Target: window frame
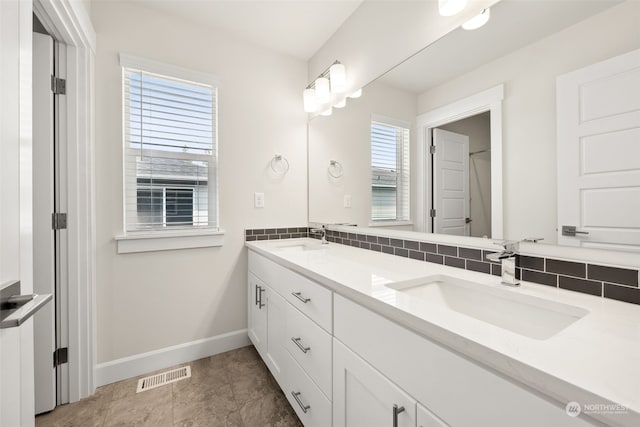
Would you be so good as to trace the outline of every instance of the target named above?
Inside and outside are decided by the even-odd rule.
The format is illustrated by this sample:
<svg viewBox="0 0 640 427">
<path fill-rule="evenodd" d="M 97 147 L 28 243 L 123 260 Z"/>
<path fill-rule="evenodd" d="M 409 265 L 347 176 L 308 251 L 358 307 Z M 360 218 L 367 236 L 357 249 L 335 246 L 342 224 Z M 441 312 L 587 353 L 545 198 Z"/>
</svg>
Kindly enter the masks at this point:
<svg viewBox="0 0 640 427">
<path fill-rule="evenodd" d="M 398 155 L 396 165 L 402 164 L 402 168 L 398 168 L 395 174 L 400 180 L 407 170 L 409 175 L 402 180 L 407 187 L 407 195 L 408 199 L 406 204 L 407 212 L 407 219 L 399 219 L 397 214 L 399 205 L 398 198 L 396 202 L 396 217 L 392 219 L 372 219 L 373 207 L 373 184 L 370 177 L 369 191 L 371 200 L 369 216 L 369 227 L 379 227 L 399 225 L 412 225 L 411 202 L 411 178 L 410 174 L 411 164 L 411 144 L 412 126 L 410 122 L 405 121 L 376 114 L 372 114 L 369 123 L 369 143 L 370 161 L 369 163 L 370 175 L 373 176 L 374 170 L 372 163 L 372 142 L 371 133 L 373 124 L 378 123 L 382 125 L 399 128 L 406 129 L 409 134 L 406 140 L 407 162 L 408 169 L 404 167 L 404 160 L 402 155 L 404 151 L 404 147 L 400 148 L 397 143 L 396 148 Z M 398 185 L 396 185 L 396 194 L 398 191 Z M 386 173 L 391 175 L 392 171 Z M 384 171 L 378 174 L 385 174 Z"/>
<path fill-rule="evenodd" d="M 133 149 L 126 146 L 126 120 L 124 104 L 124 80 L 120 82 L 123 91 L 121 124 L 122 128 L 122 157 L 123 165 L 122 174 L 123 180 L 122 233 L 115 237 L 118 253 L 144 252 L 149 251 L 204 247 L 219 246 L 224 245 L 224 231 L 221 226 L 221 220 L 219 212 L 219 189 L 218 178 L 219 166 L 218 150 L 219 144 L 218 133 L 218 101 L 220 90 L 219 82 L 213 75 L 123 53 L 119 54 L 121 72 L 126 68 L 136 69 L 166 77 L 180 79 L 210 85 L 215 89 L 215 113 L 212 117 L 214 145 L 212 152 L 212 161 L 208 165 L 208 183 L 209 189 L 208 208 L 209 222 L 213 217 L 215 221 L 215 226 L 207 226 L 167 227 L 160 229 L 138 230 L 127 230 L 126 201 L 131 192 L 137 198 L 137 182 L 127 182 L 132 179 L 126 175 L 126 166 L 128 151 Z M 174 153 L 176 158 L 186 157 L 179 153 Z M 161 152 L 165 158 L 167 153 Z M 123 80 L 124 73 L 120 72 Z M 195 157 L 190 155 L 189 160 Z"/>
</svg>

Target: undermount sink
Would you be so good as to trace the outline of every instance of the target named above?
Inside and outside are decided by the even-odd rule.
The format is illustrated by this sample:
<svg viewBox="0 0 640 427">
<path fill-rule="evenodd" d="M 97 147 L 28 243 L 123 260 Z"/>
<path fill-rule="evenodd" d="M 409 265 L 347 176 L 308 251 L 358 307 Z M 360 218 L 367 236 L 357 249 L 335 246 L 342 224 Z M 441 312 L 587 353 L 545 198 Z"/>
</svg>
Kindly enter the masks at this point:
<svg viewBox="0 0 640 427">
<path fill-rule="evenodd" d="M 386 286 L 421 302 L 436 305 L 530 338 L 541 340 L 549 339 L 589 313 L 585 309 L 519 293 L 517 289 L 499 289 L 444 275 L 436 275 L 412 281 L 388 284 Z"/>
<path fill-rule="evenodd" d="M 295 251 L 304 251 L 321 250 L 327 247 L 327 245 L 324 245 L 318 241 L 316 242 L 298 242 L 284 243 L 277 246 L 280 250 Z"/>
</svg>

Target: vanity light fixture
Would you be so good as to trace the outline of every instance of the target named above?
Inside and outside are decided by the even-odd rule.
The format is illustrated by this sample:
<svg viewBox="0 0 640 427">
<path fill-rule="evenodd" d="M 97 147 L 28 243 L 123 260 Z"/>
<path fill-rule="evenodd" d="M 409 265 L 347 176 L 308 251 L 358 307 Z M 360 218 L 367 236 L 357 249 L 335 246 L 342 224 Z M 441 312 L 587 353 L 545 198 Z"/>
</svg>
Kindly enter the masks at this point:
<svg viewBox="0 0 640 427">
<path fill-rule="evenodd" d="M 303 93 L 304 111 L 311 113 L 316 112 L 318 108 L 318 102 L 316 96 L 315 89 L 311 88 L 306 88 Z"/>
<path fill-rule="evenodd" d="M 330 107 L 321 113 L 320 114 L 320 115 L 325 116 L 331 116 L 332 114 L 332 107 Z"/>
<path fill-rule="evenodd" d="M 461 27 L 466 30 L 472 30 L 480 28 L 488 22 L 490 18 L 490 9 L 486 8 L 479 14 L 467 21 Z"/>
<path fill-rule="evenodd" d="M 339 101 L 335 104 L 334 105 L 335 108 L 344 108 L 346 105 L 346 98 L 343 98 L 343 99 Z"/>
<path fill-rule="evenodd" d="M 467 0 L 439 0 L 438 4 L 439 10 L 440 15 L 445 16 L 453 16 L 460 12 L 465 8 L 467 4 Z"/>
<path fill-rule="evenodd" d="M 319 104 L 324 104 L 329 102 L 331 93 L 330 92 L 330 87 L 329 78 L 321 76 L 315 80 L 315 87 L 316 97 Z"/>
<path fill-rule="evenodd" d="M 362 94 L 362 88 L 359 89 L 347 96 L 350 98 L 359 98 Z"/>
<path fill-rule="evenodd" d="M 331 92 L 335 94 L 339 94 L 343 93 L 346 89 L 346 67 L 342 64 L 336 61 L 329 69 L 329 78 L 331 86 Z"/>
</svg>

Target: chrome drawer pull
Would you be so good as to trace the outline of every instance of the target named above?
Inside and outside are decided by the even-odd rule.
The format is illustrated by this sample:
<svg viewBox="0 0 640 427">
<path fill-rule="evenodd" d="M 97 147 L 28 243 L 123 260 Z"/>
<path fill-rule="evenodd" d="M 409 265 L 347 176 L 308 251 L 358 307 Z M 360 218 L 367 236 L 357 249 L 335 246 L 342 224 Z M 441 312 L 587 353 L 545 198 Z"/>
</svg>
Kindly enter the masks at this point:
<svg viewBox="0 0 640 427">
<path fill-rule="evenodd" d="M 265 290 L 264 288 L 260 287 L 259 294 L 259 307 L 260 309 L 265 306 L 265 305 L 262 300 L 263 293 Z"/>
<path fill-rule="evenodd" d="M 255 288 L 255 293 L 254 291 L 255 300 L 255 304 L 253 305 L 258 305 L 258 291 L 259 293 L 258 289 L 259 287 L 256 283 Z"/>
<path fill-rule="evenodd" d="M 309 298 L 305 298 L 301 296 L 301 292 L 293 292 L 292 295 L 296 297 L 298 299 L 304 303 L 311 301 L 311 299 Z"/>
<path fill-rule="evenodd" d="M 397 403 L 396 405 L 395 403 L 393 406 L 393 427 L 398 427 L 398 414 L 399 414 L 405 411 L 405 410 L 404 406 L 398 407 Z"/>
<path fill-rule="evenodd" d="M 300 342 L 301 338 L 297 337 L 299 338 L 292 337 L 291 339 L 297 346 L 302 352 L 306 354 L 310 349 L 310 347 L 304 347 Z"/>
<path fill-rule="evenodd" d="M 306 412 L 310 409 L 310 405 L 304 405 L 298 396 L 302 395 L 301 394 L 301 392 L 294 392 L 292 391 L 291 393 L 294 398 L 301 408 L 304 413 L 308 413 Z"/>
</svg>

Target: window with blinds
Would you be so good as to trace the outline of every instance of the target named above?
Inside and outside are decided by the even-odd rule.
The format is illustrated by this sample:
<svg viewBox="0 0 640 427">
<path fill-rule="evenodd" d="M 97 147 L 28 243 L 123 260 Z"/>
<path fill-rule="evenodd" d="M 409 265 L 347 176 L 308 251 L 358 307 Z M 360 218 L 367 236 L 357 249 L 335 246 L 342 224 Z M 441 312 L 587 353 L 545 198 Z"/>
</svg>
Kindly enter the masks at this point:
<svg viewBox="0 0 640 427">
<path fill-rule="evenodd" d="M 410 217 L 410 137 L 409 125 L 398 126 L 396 121 L 388 120 L 394 124 L 373 120 L 371 124 L 371 167 L 372 171 L 371 216 L 371 221 L 408 221 Z"/>
<path fill-rule="evenodd" d="M 123 67 L 124 135 L 124 152 L 125 228 L 127 232 L 176 229 L 217 228 L 217 160 L 216 156 L 217 88 L 213 85 L 145 71 L 137 67 Z"/>
</svg>

